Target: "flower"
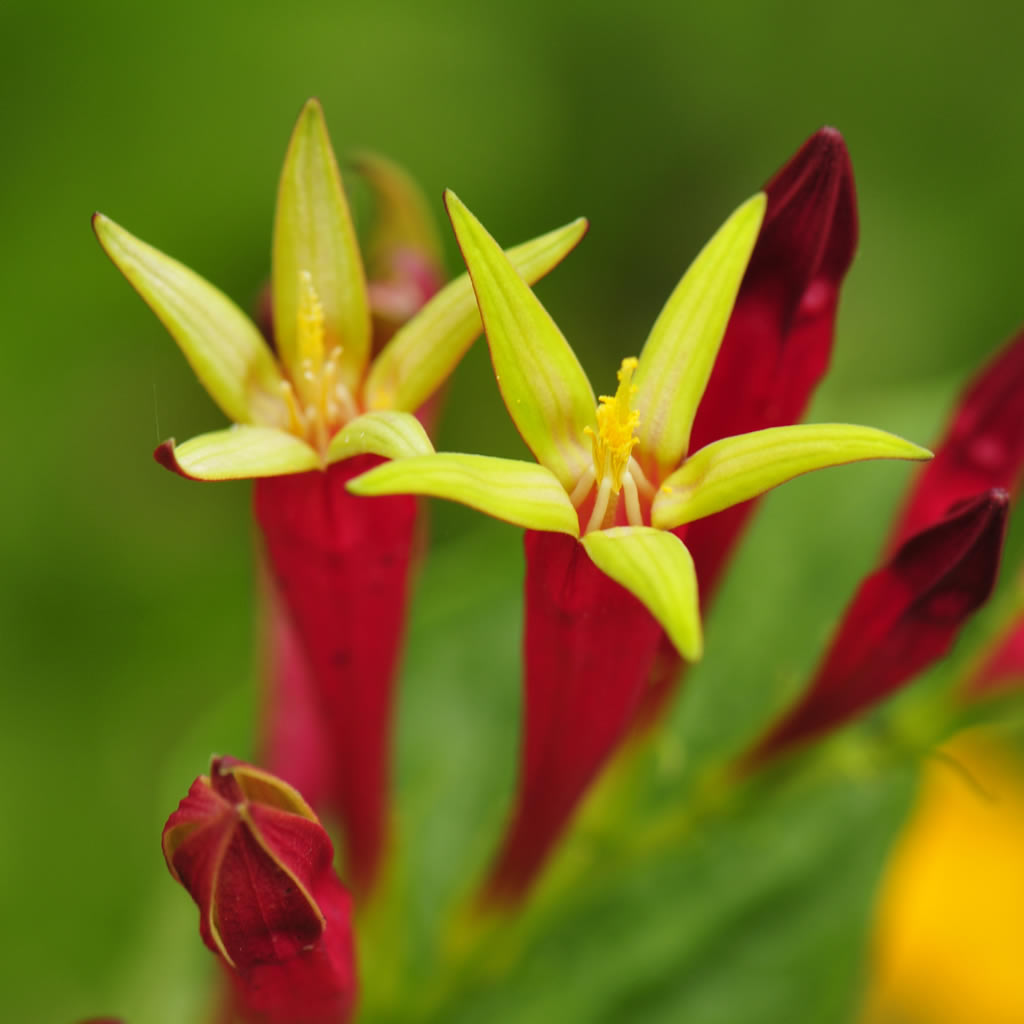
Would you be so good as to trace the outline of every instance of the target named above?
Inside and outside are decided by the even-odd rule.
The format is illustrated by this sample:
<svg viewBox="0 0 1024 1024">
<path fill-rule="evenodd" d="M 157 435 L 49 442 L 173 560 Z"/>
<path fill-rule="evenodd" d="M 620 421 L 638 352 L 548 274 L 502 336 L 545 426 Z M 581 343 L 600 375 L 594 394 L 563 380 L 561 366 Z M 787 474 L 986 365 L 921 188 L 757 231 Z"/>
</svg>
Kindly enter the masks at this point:
<svg viewBox="0 0 1024 1024">
<path fill-rule="evenodd" d="M 837 727 L 892 693 L 948 651 L 967 618 L 987 599 L 996 581 L 1011 491 L 1019 489 L 1024 468 L 1024 419 L 1019 414 L 1019 400 L 1024 387 L 1024 331 L 984 368 L 962 397 L 935 458 L 921 473 L 891 534 L 885 562 L 862 582 L 844 615 L 827 652 L 804 693 L 747 755 L 746 764 L 754 765 Z M 1015 640 L 1012 632 L 967 688 L 975 695 L 995 686 L 1002 674 L 1001 658 L 1011 667 Z"/>
<path fill-rule="evenodd" d="M 1018 748 L 989 731 L 975 730 L 955 736 L 926 768 L 916 806 L 889 862 L 881 887 L 873 944 L 872 968 L 860 1024 L 884 1024 L 910 1020 L 924 1024 L 962 1024 L 967 1021 L 1012 1022 L 1024 1019 L 1024 986 L 1019 968 L 1019 921 L 1024 908 L 1024 876 L 1019 869 L 1024 852 L 1024 769 Z"/>
<path fill-rule="evenodd" d="M 853 173 L 845 143 L 837 129 L 826 127 L 813 134 L 765 186 L 766 212 L 693 427 L 693 446 L 697 449 L 730 435 L 798 422 L 827 367 L 832 347 L 840 287 L 857 247 L 858 225 Z M 758 502 L 754 498 L 694 522 L 685 528 L 685 541 L 694 559 L 702 611 L 708 610 L 726 565 Z M 650 682 L 638 714 L 638 726 L 648 728 L 659 718 L 678 688 L 684 666 L 669 638 L 663 636 Z"/>
<path fill-rule="evenodd" d="M 486 231 L 450 191 L 445 198 L 477 294 L 499 385 L 510 415 L 541 464 L 452 453 L 433 454 L 396 460 L 351 482 L 350 492 L 371 496 L 410 493 L 450 498 L 525 528 L 578 537 L 592 562 L 643 602 L 664 627 L 683 656 L 695 660 L 702 650 L 692 561 L 673 529 L 754 497 L 802 473 L 848 462 L 877 458 L 928 459 L 928 451 L 878 429 L 840 424 L 780 427 L 724 438 L 687 456 L 690 433 L 766 203 L 761 193 L 739 208 L 704 249 L 666 304 L 640 356 L 622 360 L 616 393 L 595 403 L 588 379 L 556 325 Z"/>
<path fill-rule="evenodd" d="M 172 439 L 156 449 L 157 461 L 184 476 L 205 481 L 256 477 L 254 510 L 266 542 L 275 597 L 273 702 L 281 723 L 271 725 L 269 763 L 342 819 L 349 874 L 361 894 L 372 887 L 385 849 L 392 693 L 404 626 L 416 507 L 411 497 L 368 503 L 345 493 L 345 483 L 381 459 L 434 451 L 416 414 L 437 390 L 481 329 L 469 279 L 465 274 L 434 294 L 410 320 L 398 326 L 437 284 L 428 234 L 415 192 L 404 173 L 378 158 L 363 156 L 358 163 L 378 198 L 379 217 L 369 257 L 376 276 L 369 290 L 342 184 L 320 106 L 311 99 L 301 113 L 289 143 L 280 182 L 274 232 L 271 289 L 272 348 L 230 299 L 192 272 L 97 213 L 92 223 L 106 252 L 170 331 L 213 399 L 236 425 L 176 445 Z M 581 239 L 587 224 L 581 219 L 508 252 L 519 273 L 534 281 L 553 267 Z M 308 728 L 319 717 L 326 725 L 320 738 Z M 326 755 L 304 756 L 316 746 L 330 749 Z"/>
<path fill-rule="evenodd" d="M 339 1024 L 348 1019 L 356 998 L 356 971 L 351 925 L 351 899 L 332 870 L 333 844 L 311 809 L 294 789 L 268 773 L 228 757 L 214 757 L 209 775 L 199 777 L 166 823 L 162 841 L 168 869 L 190 894 L 200 910 L 200 933 L 205 944 L 219 957 L 230 981 L 234 1019 L 261 1024 Z"/>
<path fill-rule="evenodd" d="M 682 657 L 695 660 L 702 648 L 695 570 L 677 528 L 754 497 L 802 472 L 868 458 L 928 459 L 927 451 L 879 430 L 843 424 L 775 427 L 721 439 L 688 456 L 691 428 L 764 213 L 765 197 L 760 193 L 739 208 L 706 246 L 666 304 L 639 357 L 622 360 L 616 393 L 595 401 L 588 379 L 556 325 L 472 213 L 449 191 L 445 199 L 477 296 L 498 383 L 511 418 L 541 464 L 449 453 L 402 458 L 351 481 L 349 489 L 359 495 L 419 494 L 450 498 L 526 528 L 526 704 L 522 776 L 516 812 L 487 891 L 489 901 L 514 902 L 523 895 L 579 799 L 631 723 L 654 664 L 662 627 Z"/>
<path fill-rule="evenodd" d="M 439 387 L 480 330 L 466 275 L 447 285 L 372 358 L 371 310 L 363 267 L 342 184 L 319 103 L 311 99 L 302 111 L 290 141 L 279 189 L 273 246 L 272 307 L 275 351 L 268 347 L 256 326 L 223 294 L 181 264 L 150 247 L 101 214 L 93 215 L 94 229 L 107 254 L 166 325 L 207 390 L 235 426 L 197 437 L 179 446 L 169 440 L 156 451 L 158 461 L 187 477 L 206 480 L 268 477 L 320 469 L 356 455 L 369 453 L 388 458 L 433 450 L 412 414 Z M 510 251 L 509 257 L 524 276 L 534 281 L 549 270 L 581 239 L 586 223 L 578 221 Z"/>
</svg>

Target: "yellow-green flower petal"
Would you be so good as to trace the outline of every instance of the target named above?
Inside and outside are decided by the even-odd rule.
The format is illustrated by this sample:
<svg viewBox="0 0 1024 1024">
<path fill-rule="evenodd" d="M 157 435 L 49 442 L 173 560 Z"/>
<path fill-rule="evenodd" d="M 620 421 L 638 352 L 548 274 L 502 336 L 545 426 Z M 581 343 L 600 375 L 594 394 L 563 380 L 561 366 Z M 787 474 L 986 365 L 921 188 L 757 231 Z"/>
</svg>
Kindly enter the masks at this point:
<svg viewBox="0 0 1024 1024">
<path fill-rule="evenodd" d="M 575 355 L 551 317 L 487 231 L 450 190 L 445 195 L 448 211 L 472 281 L 487 336 L 497 381 L 510 416 L 538 460 L 554 473 L 565 489 L 570 492 L 592 459 L 589 446 L 584 444 L 584 428 L 594 422 L 596 401 L 588 380 Z"/>
<path fill-rule="evenodd" d="M 290 140 L 279 185 L 273 244 L 272 290 L 275 338 L 280 354 L 296 380 L 303 353 L 299 353 L 298 320 L 310 283 L 323 311 L 324 348 L 328 355 L 334 346 L 341 346 L 339 370 L 341 380 L 353 394 L 361 377 L 369 354 L 371 326 L 365 278 L 356 236 L 320 104 L 310 99 L 301 113 Z"/>
<path fill-rule="evenodd" d="M 799 475 L 819 469 L 857 461 L 876 459 L 926 460 L 932 457 L 929 451 L 894 435 L 869 427 L 845 424 L 812 424 L 770 428 L 719 440 L 699 450 L 665 481 L 652 505 L 652 522 L 657 528 L 668 529 L 702 518 L 759 495 Z"/>
<path fill-rule="evenodd" d="M 168 441 L 157 450 L 157 458 L 162 464 L 186 477 L 208 481 L 255 478 L 292 474 L 322 468 L 319 456 L 307 443 L 289 433 L 271 428 L 244 425 L 197 436 L 178 447 Z"/>
<path fill-rule="evenodd" d="M 331 439 L 327 454 L 327 462 L 332 463 L 361 454 L 375 454 L 391 459 L 433 454 L 434 449 L 421 423 L 412 414 L 395 411 L 379 411 L 361 415 L 351 421 Z"/>
<path fill-rule="evenodd" d="M 557 478 L 542 466 L 527 462 L 468 454 L 440 453 L 388 462 L 350 481 L 347 488 L 353 493 L 365 496 L 412 494 L 443 498 L 460 502 L 503 521 L 530 529 L 578 535 L 578 520 L 576 512 Z"/>
<path fill-rule="evenodd" d="M 366 383 L 365 400 L 369 408 L 394 408 L 412 411 L 422 405 L 447 378 L 481 330 L 480 316 L 469 275 L 464 274 L 451 282 L 428 302 L 413 319 L 399 329 L 374 361 Z M 587 221 L 581 218 L 569 224 L 509 250 L 504 255 L 528 284 L 537 281 L 557 265 L 581 240 L 587 229 Z"/>
<path fill-rule="evenodd" d="M 435 222 L 422 191 L 405 169 L 385 158 L 370 152 L 361 152 L 345 160 L 367 183 L 373 195 L 374 218 L 365 263 L 370 279 L 386 279 L 394 271 L 391 262 L 396 249 L 413 248 L 430 264 L 440 268 L 443 263 L 441 244 Z"/>
<path fill-rule="evenodd" d="M 665 630 L 673 644 L 684 659 L 694 661 L 701 657 L 703 646 L 696 575 L 692 558 L 685 546 L 674 534 L 648 527 L 624 526 L 585 534 L 581 541 L 588 555 L 599 569 L 629 591 L 644 604 Z"/>
<path fill-rule="evenodd" d="M 267 344 L 255 326 L 227 296 L 185 266 L 147 244 L 101 214 L 93 216 L 93 228 L 104 250 L 172 335 L 204 387 L 228 418 L 239 423 L 287 421 L 287 412 L 279 393 L 280 373 Z"/>
<path fill-rule="evenodd" d="M 687 452 L 692 425 L 713 366 L 764 215 L 766 197 L 760 192 L 738 208 L 705 246 L 676 287 L 659 316 L 642 351 L 634 380 L 636 391 L 633 405 L 642 412 L 636 434 L 639 438 L 638 453 L 646 471 L 661 479 L 677 465 Z"/>
</svg>

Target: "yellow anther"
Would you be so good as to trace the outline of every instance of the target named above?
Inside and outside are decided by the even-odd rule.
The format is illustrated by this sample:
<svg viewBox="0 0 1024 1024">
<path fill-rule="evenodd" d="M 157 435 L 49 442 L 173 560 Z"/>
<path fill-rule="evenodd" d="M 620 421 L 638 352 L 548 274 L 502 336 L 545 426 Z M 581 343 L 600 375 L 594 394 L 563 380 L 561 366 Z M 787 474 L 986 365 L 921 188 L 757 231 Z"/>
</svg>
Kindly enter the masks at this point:
<svg viewBox="0 0 1024 1024">
<path fill-rule="evenodd" d="M 595 476 L 598 483 L 609 477 L 613 493 L 619 494 L 622 484 L 622 478 L 634 447 L 638 442 L 635 433 L 639 420 L 639 413 L 631 407 L 631 401 L 636 389 L 630 382 L 639 361 L 634 357 L 623 359 L 618 375 L 619 384 L 614 396 L 600 396 L 600 403 L 596 411 L 597 430 L 588 427 L 584 430 L 591 438 Z"/>
<path fill-rule="evenodd" d="M 311 273 L 302 269 L 299 273 L 299 299 L 297 311 L 297 336 L 296 345 L 299 358 L 303 364 L 308 363 L 310 369 L 315 373 L 319 373 L 324 353 L 324 317 L 323 308 L 313 284 Z"/>
</svg>

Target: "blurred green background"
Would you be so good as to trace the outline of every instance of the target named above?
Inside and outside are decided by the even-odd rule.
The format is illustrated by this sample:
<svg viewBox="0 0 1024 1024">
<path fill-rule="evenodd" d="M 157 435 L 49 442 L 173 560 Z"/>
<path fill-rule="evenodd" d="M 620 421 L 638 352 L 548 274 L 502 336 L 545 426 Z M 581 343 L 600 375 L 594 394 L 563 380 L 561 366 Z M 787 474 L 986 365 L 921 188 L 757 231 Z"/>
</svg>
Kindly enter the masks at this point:
<svg viewBox="0 0 1024 1024">
<path fill-rule="evenodd" d="M 103 257 L 88 226 L 98 208 L 250 305 L 267 273 L 276 180 L 292 123 L 307 96 L 321 97 L 338 152 L 369 146 L 404 163 L 424 185 L 441 218 L 440 190 L 451 185 L 504 243 L 518 242 L 584 213 L 592 220 L 588 239 L 539 289 L 600 390 L 607 390 L 621 356 L 636 352 L 669 290 L 713 228 L 824 122 L 842 129 L 854 159 L 862 221 L 861 247 L 844 294 L 834 364 L 813 415 L 868 423 L 929 441 L 966 374 L 1020 324 L 1024 97 L 1018 70 L 1024 8 L 1012 3 L 701 4 L 395 2 L 280 4 L 181 1 L 167 6 L 8 3 L 0 11 L 4 124 L 0 265 L 4 350 L 0 744 L 0 907 L 4 1019 L 59 1024 L 97 1012 L 122 1012 L 138 1024 L 189 1019 L 173 1002 L 188 958 L 204 964 L 191 905 L 167 878 L 158 847 L 161 824 L 213 750 L 247 754 L 257 676 L 247 485 L 192 486 L 156 467 L 149 454 L 157 442 L 222 424 L 163 329 Z M 459 795 L 460 757 L 487 756 L 496 788 L 512 785 L 517 699 L 519 537 L 463 511 L 434 506 L 432 562 L 423 585 L 448 609 L 417 610 L 406 682 L 422 687 L 403 712 L 403 780 L 433 757 L 417 730 L 456 760 L 431 816 L 470 814 L 475 804 Z M 855 582 L 871 563 L 908 469 L 879 464 L 803 479 L 769 498 L 709 628 L 733 675 L 752 673 L 795 689 Z M 440 443 L 503 455 L 519 451 L 480 344 L 455 374 Z M 437 622 L 467 621 L 477 599 L 492 602 L 480 654 L 455 658 L 437 638 Z M 448 706 L 423 695 L 432 676 L 466 672 Z M 489 720 L 501 745 L 471 741 Z M 482 582 L 476 569 L 483 550 L 496 570 Z M 723 678 L 716 699 L 735 702 Z M 459 269 L 445 226 L 450 269 Z"/>
</svg>

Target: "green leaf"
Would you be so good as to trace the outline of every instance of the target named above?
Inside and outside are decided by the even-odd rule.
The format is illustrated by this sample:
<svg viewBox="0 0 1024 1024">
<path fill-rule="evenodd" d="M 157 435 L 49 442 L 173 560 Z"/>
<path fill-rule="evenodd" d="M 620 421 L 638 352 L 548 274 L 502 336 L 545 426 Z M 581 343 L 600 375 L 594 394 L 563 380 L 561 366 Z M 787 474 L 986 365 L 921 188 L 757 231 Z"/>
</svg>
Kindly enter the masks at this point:
<svg viewBox="0 0 1024 1024">
<path fill-rule="evenodd" d="M 622 526 L 586 534 L 581 541 L 590 558 L 603 572 L 628 590 L 643 603 L 662 626 L 681 656 L 690 661 L 697 661 L 703 653 L 697 582 L 693 560 L 685 546 L 674 534 L 649 527 Z"/>
<path fill-rule="evenodd" d="M 295 126 L 286 155 L 279 186 L 274 232 L 272 282 L 275 338 L 281 357 L 296 380 L 301 357 L 297 350 L 297 325 L 304 274 L 308 274 L 324 313 L 325 350 L 329 353 L 334 346 L 342 347 L 338 373 L 350 392 L 355 393 L 370 353 L 371 325 L 364 270 L 351 217 L 319 102 L 313 98 L 306 103 Z"/>
<path fill-rule="evenodd" d="M 443 498 L 462 503 L 503 521 L 529 529 L 563 533 L 578 537 L 578 518 L 575 510 L 558 481 L 550 471 L 533 463 L 468 454 L 440 453 L 396 460 L 377 467 L 349 482 L 348 489 L 353 493 L 366 496 L 413 494 Z"/>
<path fill-rule="evenodd" d="M 93 228 L 103 249 L 172 335 L 206 390 L 230 420 L 240 423 L 262 422 L 269 424 L 285 421 L 288 413 L 280 395 L 280 373 L 269 347 L 253 323 L 228 297 L 190 269 L 137 238 L 98 212 L 93 218 Z"/>
<path fill-rule="evenodd" d="M 391 459 L 434 454 L 434 449 L 421 423 L 412 414 L 394 411 L 380 411 L 361 415 L 352 420 L 331 439 L 327 454 L 327 462 L 332 463 L 360 454 L 375 454 Z"/>
<path fill-rule="evenodd" d="M 189 478 L 208 481 L 255 478 L 292 474 L 322 468 L 319 457 L 312 447 L 294 435 L 276 429 L 256 426 L 236 426 L 225 430 L 200 435 L 177 447 L 170 441 L 157 450 L 158 460 L 171 469 Z"/>
<path fill-rule="evenodd" d="M 668 529 L 702 518 L 757 496 L 801 474 L 846 463 L 875 459 L 927 460 L 932 457 L 929 451 L 894 435 L 873 428 L 846 424 L 814 424 L 770 428 L 723 439 L 700 449 L 666 480 L 652 504 L 652 523 L 659 528 Z"/>
<path fill-rule="evenodd" d="M 687 451 L 693 422 L 716 358 L 748 262 L 762 222 L 766 199 L 760 192 L 738 208 L 707 243 L 674 290 L 653 327 L 641 353 L 635 377 L 635 407 L 640 411 L 638 457 L 648 474 L 660 481 L 676 467 Z"/>
<path fill-rule="evenodd" d="M 584 427 L 594 424 L 596 401 L 585 373 L 556 324 L 486 230 L 450 190 L 444 197 L 476 294 L 497 380 L 508 411 L 522 436 L 539 461 L 552 472 L 570 493 L 591 459 L 590 445 L 584 443 Z"/>
<path fill-rule="evenodd" d="M 414 318 L 398 330 L 374 361 L 367 379 L 365 401 L 369 408 L 395 408 L 412 411 L 422 405 L 447 378 L 481 330 L 480 316 L 469 275 L 464 273 L 435 295 Z M 587 229 L 586 219 L 580 219 L 509 250 L 504 255 L 526 282 L 533 283 L 554 268 L 581 240 Z"/>
<path fill-rule="evenodd" d="M 866 947 L 874 902 L 888 851 L 906 815 L 913 791 L 909 770 L 897 768 L 884 772 L 832 772 L 781 783 L 750 785 L 719 809 L 691 812 L 689 828 L 673 843 L 629 857 L 629 838 L 610 827 L 577 843 L 578 863 L 589 866 L 589 877 L 578 870 L 573 896 L 560 906 L 538 908 L 531 922 L 506 922 L 476 946 L 470 970 L 462 970 L 437 1012 L 417 1019 L 446 1024 L 512 1024 L 521 1020 L 662 1024 L 778 1024 L 798 1021 L 816 1024 L 846 1024 L 855 1018 L 864 980 Z M 369 1020 L 399 1020 L 399 1014 Z"/>
</svg>

